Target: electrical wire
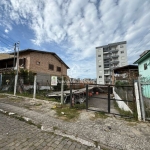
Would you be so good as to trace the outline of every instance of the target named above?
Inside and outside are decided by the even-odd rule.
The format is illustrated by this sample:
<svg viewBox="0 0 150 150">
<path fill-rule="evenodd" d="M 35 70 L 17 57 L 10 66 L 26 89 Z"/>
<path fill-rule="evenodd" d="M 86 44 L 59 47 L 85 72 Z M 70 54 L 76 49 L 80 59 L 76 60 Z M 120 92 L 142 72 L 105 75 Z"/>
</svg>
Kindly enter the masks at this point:
<svg viewBox="0 0 150 150">
<path fill-rule="evenodd" d="M 9 39 L 11 39 L 12 43 L 14 43 L 16 41 L 9 36 L 7 35 Z M 0 29 L 0 32 L 5 35 L 6 35 L 5 32 Z M 2 37 L 1 35 L 0 37 Z"/>
<path fill-rule="evenodd" d="M 8 40 L 1 36 L 0 35 L 0 39 L 6 42 L 11 44 L 15 42 L 12 42 Z"/>
<path fill-rule="evenodd" d="M 10 45 L 8 45 L 8 44 L 4 42 L 0 39 L 0 41 L 4 44 L 8 46 L 12 46 Z"/>
</svg>

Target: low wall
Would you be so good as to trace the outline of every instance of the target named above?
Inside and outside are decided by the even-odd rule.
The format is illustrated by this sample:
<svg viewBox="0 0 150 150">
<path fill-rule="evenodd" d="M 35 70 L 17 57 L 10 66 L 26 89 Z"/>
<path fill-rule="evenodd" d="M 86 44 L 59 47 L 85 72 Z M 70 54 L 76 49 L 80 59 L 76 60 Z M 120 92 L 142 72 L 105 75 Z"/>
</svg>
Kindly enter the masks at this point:
<svg viewBox="0 0 150 150">
<path fill-rule="evenodd" d="M 50 90 L 50 86 L 40 86 L 39 90 Z M 34 86 L 32 85 L 24 85 L 24 89 L 27 90 L 28 90 L 32 88 L 33 90 Z M 52 89 L 53 89 L 53 88 L 52 87 Z"/>
<path fill-rule="evenodd" d="M 133 113 L 131 109 L 128 107 L 124 101 L 118 101 L 116 100 L 117 103 L 119 108 L 124 110 L 125 111 L 131 111 L 129 112 Z M 115 92 L 114 88 L 113 87 L 113 91 L 114 97 L 115 99 L 122 100 L 119 95 Z"/>
</svg>

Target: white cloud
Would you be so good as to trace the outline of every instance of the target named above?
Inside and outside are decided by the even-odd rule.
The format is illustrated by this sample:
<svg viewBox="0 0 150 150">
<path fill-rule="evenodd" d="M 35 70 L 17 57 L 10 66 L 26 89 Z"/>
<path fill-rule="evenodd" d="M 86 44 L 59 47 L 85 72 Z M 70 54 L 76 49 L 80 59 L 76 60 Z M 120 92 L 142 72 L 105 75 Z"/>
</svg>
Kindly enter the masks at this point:
<svg viewBox="0 0 150 150">
<path fill-rule="evenodd" d="M 7 33 L 10 31 L 7 29 L 4 30 L 6 34 Z"/>
<path fill-rule="evenodd" d="M 6 27 L 10 30 L 13 20 L 17 24 L 23 24 L 27 25 L 34 31 L 35 37 L 32 41 L 34 44 L 39 45 L 46 42 L 54 42 L 64 49 L 64 55 L 69 56 L 70 64 L 69 66 L 74 66 L 73 62 L 78 65 L 77 70 L 75 74 L 78 76 L 81 74 L 81 64 L 77 64 L 76 61 L 79 61 L 84 64 L 87 63 L 87 59 L 95 58 L 95 47 L 98 46 L 103 45 L 114 42 L 118 42 L 126 39 L 128 46 L 127 44 L 128 52 L 129 62 L 133 62 L 131 58 L 137 59 L 139 54 L 143 52 L 145 49 L 149 49 L 150 45 L 149 38 L 150 40 L 150 26 L 149 22 L 150 14 L 149 8 L 150 8 L 150 0 L 134 0 L 130 1 L 122 0 L 117 1 L 111 0 L 108 1 L 104 0 L 99 1 L 93 0 L 55 0 L 57 1 L 49 0 L 26 0 L 22 1 L 18 0 L 1 0 L 0 4 L 5 6 L 3 10 L 4 12 L 4 18 L 9 18 L 2 24 L 7 24 L 10 28 Z M 95 62 L 87 64 L 87 70 L 90 70 L 90 65 L 93 66 Z M 2 15 L 0 15 L 0 20 L 2 20 Z M 90 75 L 90 72 L 86 73 Z"/>
</svg>

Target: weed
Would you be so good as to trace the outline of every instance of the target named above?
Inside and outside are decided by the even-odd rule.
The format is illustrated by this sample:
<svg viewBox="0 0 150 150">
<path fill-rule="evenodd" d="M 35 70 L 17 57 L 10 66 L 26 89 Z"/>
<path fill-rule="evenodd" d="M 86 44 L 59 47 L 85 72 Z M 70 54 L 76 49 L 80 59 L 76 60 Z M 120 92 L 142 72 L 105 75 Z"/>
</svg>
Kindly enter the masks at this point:
<svg viewBox="0 0 150 150">
<path fill-rule="evenodd" d="M 43 104 L 41 103 L 38 103 L 33 105 L 37 106 L 41 106 Z"/>
<path fill-rule="evenodd" d="M 54 132 L 56 130 L 58 130 L 58 127 L 54 126 L 53 127 Z"/>
<path fill-rule="evenodd" d="M 101 118 L 105 119 L 109 116 L 105 115 L 105 112 L 104 112 L 96 112 L 95 115 L 96 118 Z"/>
<path fill-rule="evenodd" d="M 97 149 L 98 145 L 98 142 L 96 141 L 94 141 L 94 143 Z"/>
<path fill-rule="evenodd" d="M 80 104 L 76 104 L 72 107 L 78 110 L 86 109 L 86 104 L 84 103 Z"/>
<path fill-rule="evenodd" d="M 129 119 L 129 117 L 131 122 L 131 118 L 134 118 L 134 120 L 137 120 L 138 116 L 137 118 L 137 112 L 133 112 L 133 114 L 129 111 L 125 111 L 122 109 L 120 109 L 116 101 L 114 101 L 114 105 L 115 109 L 117 109 L 122 118 L 123 117 Z"/>
<path fill-rule="evenodd" d="M 0 93 L 0 98 L 6 98 L 8 96 L 1 94 Z"/>
<path fill-rule="evenodd" d="M 78 117 L 79 115 L 79 114 L 78 110 L 74 108 L 70 108 L 66 105 L 57 105 L 56 108 L 55 107 L 58 116 L 64 118 L 66 120 L 74 119 Z"/>
</svg>

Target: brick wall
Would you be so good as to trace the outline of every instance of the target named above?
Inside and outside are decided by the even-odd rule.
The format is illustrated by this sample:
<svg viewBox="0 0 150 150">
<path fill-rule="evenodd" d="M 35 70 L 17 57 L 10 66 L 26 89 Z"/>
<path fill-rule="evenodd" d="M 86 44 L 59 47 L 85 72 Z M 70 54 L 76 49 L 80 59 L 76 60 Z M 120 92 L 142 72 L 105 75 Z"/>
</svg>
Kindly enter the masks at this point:
<svg viewBox="0 0 150 150">
<path fill-rule="evenodd" d="M 26 69 L 27 69 L 33 72 L 38 73 L 42 73 L 46 74 L 55 75 L 59 76 L 64 75 L 66 76 L 67 74 L 67 67 L 63 64 L 56 58 L 51 54 L 47 53 L 35 52 L 30 52 L 25 53 L 22 53 L 20 56 L 20 58 L 26 58 L 26 67 L 25 65 Z M 54 66 L 54 70 L 50 70 L 49 68 L 49 64 L 53 64 Z M 57 71 L 57 66 L 60 67 L 61 67 L 61 72 Z"/>
</svg>

